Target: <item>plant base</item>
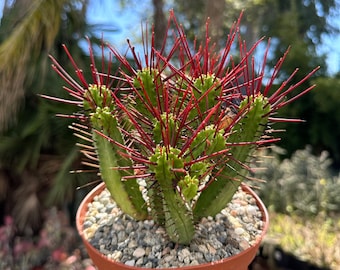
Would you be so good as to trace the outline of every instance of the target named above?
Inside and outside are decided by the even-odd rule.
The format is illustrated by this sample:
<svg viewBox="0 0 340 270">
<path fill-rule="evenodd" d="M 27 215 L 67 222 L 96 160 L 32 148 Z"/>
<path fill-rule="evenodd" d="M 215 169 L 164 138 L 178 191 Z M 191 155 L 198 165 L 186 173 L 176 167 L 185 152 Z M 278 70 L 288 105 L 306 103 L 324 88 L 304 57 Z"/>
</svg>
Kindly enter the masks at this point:
<svg viewBox="0 0 340 270">
<path fill-rule="evenodd" d="M 228 269 L 243 270 L 247 270 L 249 265 L 253 260 L 260 245 L 261 241 L 267 230 L 268 226 L 268 214 L 266 209 L 262 202 L 254 192 L 247 186 L 243 185 L 242 187 L 243 191 L 250 194 L 254 197 L 259 208 L 262 213 L 262 219 L 264 223 L 261 236 L 254 245 L 238 254 L 219 261 L 215 261 L 211 263 L 206 263 L 195 266 L 189 266 L 181 267 L 179 268 L 185 270 L 188 269 L 209 269 L 224 270 Z M 94 197 L 102 192 L 105 187 L 105 184 L 101 184 L 91 191 L 82 202 L 77 213 L 77 228 L 87 250 L 89 255 L 99 270 L 114 269 L 141 269 L 138 267 L 132 267 L 119 262 L 114 261 L 102 254 L 85 239 L 83 229 L 83 225 L 84 217 L 88 207 L 88 203 L 92 202 Z M 170 269 L 171 268 L 162 268 L 163 269 Z M 141 268 L 144 269 L 151 269 L 149 268 Z"/>
</svg>

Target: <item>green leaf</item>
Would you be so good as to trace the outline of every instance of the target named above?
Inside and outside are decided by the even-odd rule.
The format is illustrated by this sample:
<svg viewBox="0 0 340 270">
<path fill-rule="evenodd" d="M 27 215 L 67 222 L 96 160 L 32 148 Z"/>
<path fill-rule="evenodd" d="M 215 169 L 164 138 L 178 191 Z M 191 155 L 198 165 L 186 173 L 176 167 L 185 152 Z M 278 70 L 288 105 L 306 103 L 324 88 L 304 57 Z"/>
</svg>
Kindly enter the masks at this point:
<svg viewBox="0 0 340 270">
<path fill-rule="evenodd" d="M 186 198 L 187 201 L 189 201 L 193 199 L 197 194 L 198 189 L 199 181 L 195 176 L 191 177 L 190 175 L 186 175 L 183 179 L 179 181 L 178 186 L 180 187 L 182 195 Z"/>
</svg>

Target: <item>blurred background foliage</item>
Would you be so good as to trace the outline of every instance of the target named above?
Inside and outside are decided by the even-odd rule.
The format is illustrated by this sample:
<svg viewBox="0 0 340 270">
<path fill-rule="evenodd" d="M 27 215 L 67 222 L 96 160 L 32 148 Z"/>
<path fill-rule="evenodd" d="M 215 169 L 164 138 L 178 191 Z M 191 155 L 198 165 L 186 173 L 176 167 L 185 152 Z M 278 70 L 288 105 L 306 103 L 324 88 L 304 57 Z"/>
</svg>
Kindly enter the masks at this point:
<svg viewBox="0 0 340 270">
<path fill-rule="evenodd" d="M 0 217 L 8 213 L 16 218 L 17 225 L 26 233 L 34 233 L 43 218 L 39 209 L 56 204 L 62 207 L 74 206 L 74 202 L 81 192 L 75 190 L 77 186 L 96 180 L 96 176 L 69 174 L 69 170 L 82 168 L 81 159 L 74 144 L 76 140 L 68 128 L 69 122 L 55 117 L 56 113 L 68 113 L 70 108 L 38 98 L 37 93 L 61 97 L 66 93 L 61 90 L 63 83 L 51 69 L 48 54 L 52 54 L 68 70 L 73 71 L 60 45 L 66 44 L 77 63 L 86 70 L 89 62 L 85 36 L 94 44 L 101 45 L 101 35 L 121 30 L 114 19 L 102 24 L 90 24 L 88 18 L 102 14 L 91 14 L 94 1 L 102 9 L 113 7 L 108 1 L 74 0 L 4 0 L 3 3 L 0 32 Z M 271 179 L 264 188 L 264 198 L 279 211 L 300 211 L 313 214 L 318 211 L 339 211 L 339 198 L 333 191 L 339 188 L 339 178 L 336 174 L 340 165 L 340 78 L 339 74 L 330 74 L 326 62 L 326 53 L 320 53 L 324 38 L 340 34 L 338 29 L 333 26 L 331 18 L 338 16 L 339 4 L 336 0 L 236 0 L 185 0 L 159 0 L 147 1 L 151 9 L 140 11 L 137 0 L 114 1 L 121 13 L 128 12 L 133 16 L 145 16 L 152 19 L 157 40 L 161 40 L 167 23 L 167 10 L 172 8 L 188 33 L 189 38 L 196 36 L 199 42 L 203 39 L 206 18 L 210 17 L 209 29 L 212 41 L 219 49 L 223 46 L 228 30 L 244 9 L 241 31 L 246 42 L 250 45 L 263 36 L 271 37 L 271 49 L 268 61 L 268 72 L 274 62 L 291 46 L 289 55 L 282 67 L 280 80 L 284 80 L 299 66 L 299 71 L 293 82 L 298 81 L 316 66 L 322 66 L 316 75 L 304 83 L 306 87 L 317 83 L 316 90 L 286 108 L 283 114 L 288 117 L 300 117 L 307 121 L 298 125 L 290 124 L 286 133 L 279 134 L 284 138 L 279 146 L 286 150 L 283 155 L 275 155 L 275 161 L 268 162 L 269 169 L 260 176 Z M 296 189 L 303 194 L 305 200 L 297 204 Z M 284 188 L 286 197 L 277 197 L 276 193 L 283 192 L 278 186 Z M 276 129 L 286 129 L 285 125 L 276 125 Z M 275 194 L 272 198 L 266 198 L 266 194 Z M 112 18 L 119 15 L 112 12 Z M 324 150 L 329 154 L 326 159 Z M 261 56 L 261 50 L 256 54 Z M 328 197 L 326 201 L 324 192 Z"/>
<path fill-rule="evenodd" d="M 319 214 L 326 216 L 337 216 L 340 212 L 340 174 L 334 175 L 331 168 L 332 161 L 329 157 L 328 152 L 324 151 L 318 156 L 312 154 L 312 150 L 311 146 L 306 146 L 306 148 L 301 150 L 296 150 L 289 159 L 282 160 L 283 149 L 277 148 L 272 148 L 270 154 L 268 149 L 259 151 L 257 156 L 252 163 L 255 172 L 254 177 L 267 181 L 259 184 L 258 192 L 261 198 L 268 207 L 274 212 L 286 214 L 293 214 L 305 218 L 317 216 Z"/>
</svg>

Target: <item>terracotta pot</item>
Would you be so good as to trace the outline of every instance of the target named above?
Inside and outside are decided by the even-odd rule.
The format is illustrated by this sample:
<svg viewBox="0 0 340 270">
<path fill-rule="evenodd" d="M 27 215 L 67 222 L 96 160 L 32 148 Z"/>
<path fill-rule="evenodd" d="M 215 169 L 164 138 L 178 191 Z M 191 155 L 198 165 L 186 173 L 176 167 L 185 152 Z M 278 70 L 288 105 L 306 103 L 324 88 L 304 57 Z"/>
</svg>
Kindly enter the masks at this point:
<svg viewBox="0 0 340 270">
<path fill-rule="evenodd" d="M 263 231 L 260 238 L 258 240 L 253 246 L 243 251 L 238 254 L 219 261 L 193 266 L 180 267 L 181 270 L 201 270 L 205 269 L 218 270 L 246 270 L 255 257 L 256 253 L 267 230 L 269 222 L 268 213 L 266 208 L 263 203 L 255 193 L 247 185 L 242 185 L 242 190 L 250 194 L 256 199 L 258 207 L 259 207 L 262 213 L 264 224 Z M 83 232 L 83 223 L 88 203 L 93 201 L 93 197 L 101 193 L 105 186 L 104 182 L 94 188 L 84 199 L 79 206 L 76 217 L 76 226 L 90 257 L 99 270 L 108 270 L 112 269 L 119 270 L 133 270 L 140 269 L 147 270 L 152 268 L 143 268 L 127 266 L 124 264 L 109 259 L 95 248 L 85 239 Z M 178 268 L 161 268 L 172 270 Z"/>
</svg>

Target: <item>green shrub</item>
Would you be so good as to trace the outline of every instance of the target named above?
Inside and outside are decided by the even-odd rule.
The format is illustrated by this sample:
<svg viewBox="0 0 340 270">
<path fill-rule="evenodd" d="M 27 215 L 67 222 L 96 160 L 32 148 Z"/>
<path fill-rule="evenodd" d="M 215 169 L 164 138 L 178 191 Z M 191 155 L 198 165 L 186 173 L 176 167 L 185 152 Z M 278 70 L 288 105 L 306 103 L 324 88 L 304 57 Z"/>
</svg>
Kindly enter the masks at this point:
<svg viewBox="0 0 340 270">
<path fill-rule="evenodd" d="M 256 162 L 253 163 L 256 178 L 262 179 L 266 181 L 265 185 L 260 184 L 259 192 L 261 197 L 268 206 L 277 212 L 286 213 L 296 213 L 300 215 L 315 215 L 321 212 L 327 213 L 340 213 L 340 175 L 336 176 L 332 175 L 330 168 L 332 162 L 326 151 L 322 152 L 319 156 L 312 155 L 311 147 L 307 146 L 304 150 L 298 150 L 288 159 L 280 161 L 279 157 L 281 149 L 273 148 L 270 154 L 265 150 L 261 152 L 260 156 L 256 157 Z M 268 155 L 272 156 L 269 159 Z"/>
</svg>

